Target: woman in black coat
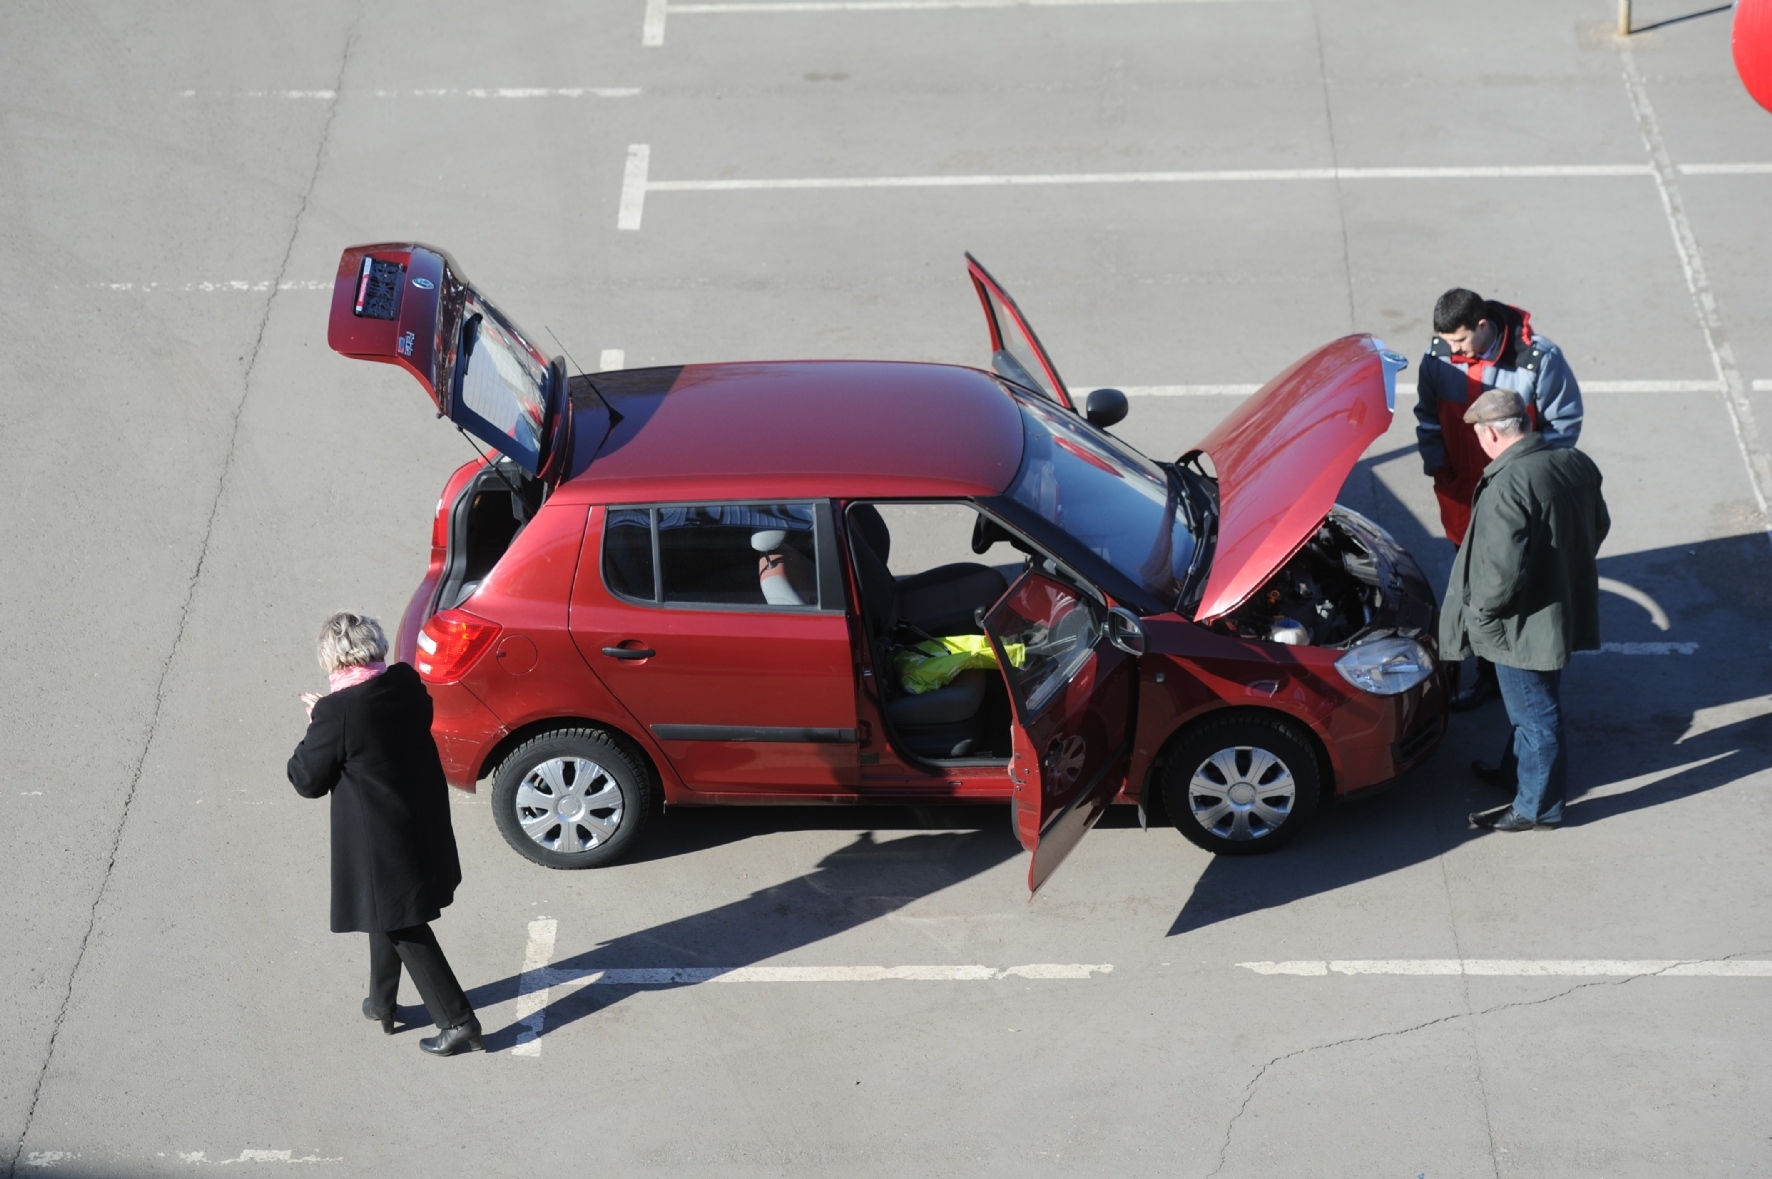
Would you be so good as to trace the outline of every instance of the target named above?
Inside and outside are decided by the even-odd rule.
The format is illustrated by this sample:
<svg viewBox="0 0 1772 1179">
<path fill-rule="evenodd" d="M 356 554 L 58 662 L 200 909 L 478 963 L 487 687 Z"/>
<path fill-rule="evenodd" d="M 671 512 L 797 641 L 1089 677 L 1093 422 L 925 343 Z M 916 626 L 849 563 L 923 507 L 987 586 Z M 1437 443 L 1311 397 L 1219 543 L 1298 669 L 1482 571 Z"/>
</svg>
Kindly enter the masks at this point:
<svg viewBox="0 0 1772 1179">
<path fill-rule="evenodd" d="M 462 876 L 450 819 L 446 782 L 431 732 L 432 702 L 416 672 L 407 664 L 384 665 L 387 642 L 376 620 L 343 611 L 328 618 L 320 631 L 318 656 L 330 679 L 330 695 L 304 694 L 311 725 L 288 763 L 288 779 L 303 798 L 331 795 L 331 927 L 334 932 L 367 932 L 371 951 L 370 992 L 361 1010 L 392 1034 L 401 964 L 407 969 L 440 1033 L 420 1041 L 422 1050 L 439 1056 L 482 1046 L 481 1027 L 429 925 L 451 901 Z"/>
</svg>

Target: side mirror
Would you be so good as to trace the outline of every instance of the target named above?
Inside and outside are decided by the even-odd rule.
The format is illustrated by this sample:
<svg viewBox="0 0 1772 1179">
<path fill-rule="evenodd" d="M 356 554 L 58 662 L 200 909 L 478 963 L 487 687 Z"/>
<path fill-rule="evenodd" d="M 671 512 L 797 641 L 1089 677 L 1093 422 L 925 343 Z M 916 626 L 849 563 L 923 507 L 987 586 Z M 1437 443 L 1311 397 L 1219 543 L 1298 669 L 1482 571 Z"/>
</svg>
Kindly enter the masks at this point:
<svg viewBox="0 0 1772 1179">
<path fill-rule="evenodd" d="M 1090 392 L 1086 397 L 1084 417 L 1092 424 L 1104 430 L 1125 418 L 1129 411 L 1129 401 L 1122 391 L 1111 388 L 1101 388 Z"/>
<path fill-rule="evenodd" d="M 1145 630 L 1137 616 L 1123 607 L 1116 606 L 1110 609 L 1106 623 L 1107 637 L 1110 643 L 1121 650 L 1136 657 L 1146 654 L 1148 642 Z"/>
</svg>

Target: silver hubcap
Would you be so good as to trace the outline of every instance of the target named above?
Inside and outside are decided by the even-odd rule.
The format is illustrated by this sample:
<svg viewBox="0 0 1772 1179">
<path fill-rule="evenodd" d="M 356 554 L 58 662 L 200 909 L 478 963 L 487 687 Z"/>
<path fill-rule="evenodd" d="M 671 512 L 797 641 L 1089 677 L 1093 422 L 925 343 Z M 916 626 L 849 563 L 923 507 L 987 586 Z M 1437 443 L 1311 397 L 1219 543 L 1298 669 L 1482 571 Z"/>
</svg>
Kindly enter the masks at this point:
<svg viewBox="0 0 1772 1179">
<path fill-rule="evenodd" d="M 523 777 L 515 796 L 518 821 L 530 839 L 547 850 L 564 853 L 575 853 L 599 846 L 618 833 L 624 814 L 624 798 L 616 782 L 602 766 L 583 757 L 552 758 L 535 766 Z"/>
<path fill-rule="evenodd" d="M 1262 748 L 1241 746 L 1223 749 L 1205 759 L 1195 771 L 1189 784 L 1189 803 L 1195 819 L 1214 836 L 1235 841 L 1255 840 L 1271 834 L 1289 817 L 1296 798 L 1297 784 L 1288 767 L 1276 756 Z"/>
</svg>

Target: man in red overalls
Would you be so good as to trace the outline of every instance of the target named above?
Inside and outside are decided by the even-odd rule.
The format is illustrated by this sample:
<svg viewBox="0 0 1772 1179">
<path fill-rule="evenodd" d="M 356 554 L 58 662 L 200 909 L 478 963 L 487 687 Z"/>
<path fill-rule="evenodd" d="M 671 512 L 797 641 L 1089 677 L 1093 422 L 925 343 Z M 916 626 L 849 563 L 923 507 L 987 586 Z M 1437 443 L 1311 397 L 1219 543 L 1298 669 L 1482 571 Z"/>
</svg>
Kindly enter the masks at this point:
<svg viewBox="0 0 1772 1179">
<path fill-rule="evenodd" d="M 1467 407 L 1491 387 L 1516 391 L 1527 407 L 1528 422 L 1554 447 L 1573 446 L 1579 437 L 1584 412 L 1579 387 L 1559 347 L 1532 330 L 1530 314 L 1457 287 L 1443 294 L 1435 304 L 1433 325 L 1436 334 L 1421 365 L 1416 409 L 1418 444 L 1425 472 L 1432 477 L 1446 535 L 1456 547 L 1462 545 L 1470 520 L 1472 494 L 1489 460 L 1477 442 L 1474 428 L 1462 420 Z M 1466 710 L 1498 695 L 1493 666 L 1479 658 L 1477 682 L 1454 695 L 1450 705 L 1456 710 Z"/>
</svg>

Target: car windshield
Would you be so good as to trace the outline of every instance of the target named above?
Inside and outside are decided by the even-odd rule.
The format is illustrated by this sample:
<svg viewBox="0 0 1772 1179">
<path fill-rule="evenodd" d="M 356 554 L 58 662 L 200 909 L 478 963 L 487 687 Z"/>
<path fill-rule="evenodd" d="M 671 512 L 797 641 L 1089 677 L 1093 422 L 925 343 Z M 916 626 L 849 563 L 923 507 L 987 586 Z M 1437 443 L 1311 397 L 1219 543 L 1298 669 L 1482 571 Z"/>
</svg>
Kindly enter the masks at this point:
<svg viewBox="0 0 1772 1179">
<path fill-rule="evenodd" d="M 1143 456 L 1090 427 L 1065 409 L 1030 397 L 1016 397 L 1023 416 L 1025 442 L 1023 460 L 1008 493 L 1011 498 L 1060 529 L 1158 600 L 1173 607 L 1182 597 L 1199 546 L 1182 482 Z"/>
</svg>

